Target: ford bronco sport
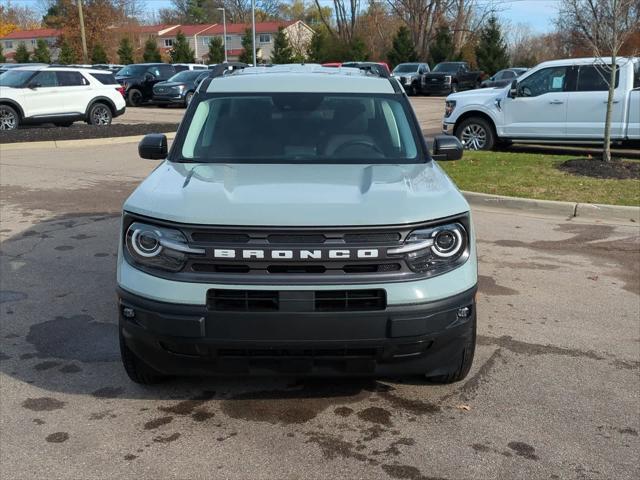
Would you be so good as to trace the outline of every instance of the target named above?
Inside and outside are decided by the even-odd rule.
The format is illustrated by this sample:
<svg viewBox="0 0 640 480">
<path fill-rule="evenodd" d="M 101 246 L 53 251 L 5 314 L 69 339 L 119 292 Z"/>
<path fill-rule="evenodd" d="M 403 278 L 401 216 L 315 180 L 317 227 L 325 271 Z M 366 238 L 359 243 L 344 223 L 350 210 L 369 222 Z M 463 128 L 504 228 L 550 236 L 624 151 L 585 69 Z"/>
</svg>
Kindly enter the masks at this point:
<svg viewBox="0 0 640 480">
<path fill-rule="evenodd" d="M 397 79 L 371 69 L 327 68 L 315 64 L 250 68 L 242 64 L 218 65 L 197 90 L 169 152 L 165 135 L 149 135 L 140 142 L 139 153 L 144 158 L 164 160 L 125 202 L 118 260 L 119 331 L 123 364 L 132 381 L 151 384 L 169 375 L 251 374 L 330 375 L 421 375 L 433 382 L 446 383 L 464 379 L 472 363 L 475 348 L 477 268 L 474 231 L 467 202 L 433 159 L 454 160 L 462 156 L 462 147 L 455 137 L 437 137 L 431 155 L 407 97 Z"/>
</svg>

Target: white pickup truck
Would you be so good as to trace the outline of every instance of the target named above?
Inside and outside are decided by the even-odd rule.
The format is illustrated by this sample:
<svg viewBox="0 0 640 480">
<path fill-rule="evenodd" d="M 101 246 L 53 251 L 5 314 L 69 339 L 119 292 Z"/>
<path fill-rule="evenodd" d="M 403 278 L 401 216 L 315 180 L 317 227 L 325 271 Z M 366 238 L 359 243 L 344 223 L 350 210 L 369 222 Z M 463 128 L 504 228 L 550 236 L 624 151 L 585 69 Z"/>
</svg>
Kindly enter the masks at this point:
<svg viewBox="0 0 640 480">
<path fill-rule="evenodd" d="M 602 143 L 604 136 L 604 125 L 607 105 L 609 72 L 602 64 L 610 63 L 610 59 L 582 58 L 545 62 L 528 71 L 507 87 L 476 90 L 452 94 L 447 97 L 443 122 L 443 133 L 457 136 L 467 149 L 480 150 L 490 150 L 498 144 L 517 140 L 553 143 Z M 619 58 L 615 89 L 611 128 L 612 141 L 622 143 L 640 141 L 640 58 Z"/>
</svg>

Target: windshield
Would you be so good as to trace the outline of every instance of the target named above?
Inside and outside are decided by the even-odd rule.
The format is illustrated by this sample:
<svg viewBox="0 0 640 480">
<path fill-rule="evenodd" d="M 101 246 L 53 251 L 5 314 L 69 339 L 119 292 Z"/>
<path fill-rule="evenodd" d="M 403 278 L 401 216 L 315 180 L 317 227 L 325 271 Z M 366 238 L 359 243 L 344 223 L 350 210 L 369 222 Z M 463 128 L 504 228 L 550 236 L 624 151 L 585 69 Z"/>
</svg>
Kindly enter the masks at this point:
<svg viewBox="0 0 640 480">
<path fill-rule="evenodd" d="M 210 95 L 202 100 L 186 123 L 189 127 L 181 145 L 175 150 L 180 152 L 180 161 L 221 163 L 420 163 L 418 137 L 401 97 L 396 95 L 297 93 L 266 93 L 262 94 L 226 94 Z"/>
<path fill-rule="evenodd" d="M 393 71 L 395 73 L 410 73 L 417 72 L 419 64 L 402 64 L 397 66 L 396 66 Z"/>
<path fill-rule="evenodd" d="M 457 72 L 457 71 L 460 66 L 460 64 L 456 63 L 444 62 L 446 63 L 441 63 L 435 66 L 434 70 L 432 71 L 437 72 Z"/>
<path fill-rule="evenodd" d="M 123 68 L 117 72 L 117 76 L 135 76 L 140 75 L 146 71 L 148 67 L 141 65 L 130 65 Z"/>
<path fill-rule="evenodd" d="M 36 72 L 32 70 L 22 70 L 10 69 L 0 75 L 0 86 L 11 87 L 20 87 L 24 85 Z"/>
<path fill-rule="evenodd" d="M 186 70 L 178 73 L 171 77 L 166 81 L 171 82 L 189 82 L 194 81 L 198 77 L 203 74 L 203 70 L 194 70 L 192 71 Z"/>
</svg>

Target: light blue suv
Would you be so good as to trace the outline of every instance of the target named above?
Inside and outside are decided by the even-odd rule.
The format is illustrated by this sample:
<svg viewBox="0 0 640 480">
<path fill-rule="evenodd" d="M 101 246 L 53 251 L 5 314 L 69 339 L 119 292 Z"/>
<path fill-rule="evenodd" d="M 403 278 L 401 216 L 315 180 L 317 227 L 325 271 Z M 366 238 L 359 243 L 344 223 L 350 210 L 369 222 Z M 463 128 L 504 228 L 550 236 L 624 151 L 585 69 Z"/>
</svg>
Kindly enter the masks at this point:
<svg viewBox="0 0 640 480">
<path fill-rule="evenodd" d="M 226 64 L 215 67 L 194 96 L 169 153 L 164 135 L 148 135 L 138 146 L 141 157 L 164 160 L 125 202 L 118 262 L 118 286 L 122 361 L 132 381 L 151 384 L 169 375 L 256 374 L 331 375 L 421 375 L 438 384 L 464 379 L 470 368 L 475 349 L 477 268 L 474 231 L 467 202 L 434 160 L 458 160 L 463 148 L 455 137 L 436 137 L 431 155 L 404 90 L 395 78 L 374 70 L 300 65 L 249 68 L 242 64 Z"/>
</svg>

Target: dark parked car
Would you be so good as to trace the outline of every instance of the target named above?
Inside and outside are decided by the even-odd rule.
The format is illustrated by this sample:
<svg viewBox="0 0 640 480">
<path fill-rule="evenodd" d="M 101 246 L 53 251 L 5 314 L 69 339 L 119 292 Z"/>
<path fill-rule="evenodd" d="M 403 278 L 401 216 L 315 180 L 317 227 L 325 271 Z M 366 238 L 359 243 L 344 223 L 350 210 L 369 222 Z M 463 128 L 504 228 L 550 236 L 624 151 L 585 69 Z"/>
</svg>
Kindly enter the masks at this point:
<svg viewBox="0 0 640 480">
<path fill-rule="evenodd" d="M 344 62 L 339 66 L 343 67 L 352 68 L 359 68 L 361 69 L 369 67 L 374 70 L 379 72 L 383 74 L 390 75 L 391 71 L 387 63 L 383 62 L 356 62 L 353 61 L 349 62 Z"/>
<path fill-rule="evenodd" d="M 504 87 L 511 84 L 514 80 L 528 70 L 527 68 L 510 68 L 499 71 L 491 77 L 483 81 L 480 86 L 482 88 L 497 88 Z"/>
<path fill-rule="evenodd" d="M 174 75 L 166 81 L 155 84 L 153 88 L 153 102 L 161 105 L 178 104 L 188 106 L 200 82 L 210 75 L 209 70 L 184 70 Z"/>
<path fill-rule="evenodd" d="M 406 91 L 410 95 L 415 95 L 422 93 L 425 80 L 425 75 L 430 72 L 429 64 L 423 63 L 403 63 L 396 66 L 393 71 L 394 76 L 396 76 Z"/>
<path fill-rule="evenodd" d="M 436 65 L 432 71 L 426 75 L 424 89 L 425 93 L 447 94 L 456 92 L 462 90 L 478 88 L 481 82 L 482 72 L 478 71 L 472 71 L 467 62 L 443 62 Z"/>
<path fill-rule="evenodd" d="M 153 96 L 153 86 L 157 83 L 167 80 L 176 73 L 172 65 L 161 63 L 148 63 L 146 64 L 134 64 L 128 65 L 123 68 L 116 74 L 116 78 L 121 85 L 125 88 L 125 97 L 129 106 L 138 106 L 145 102 L 150 101 Z"/>
</svg>

